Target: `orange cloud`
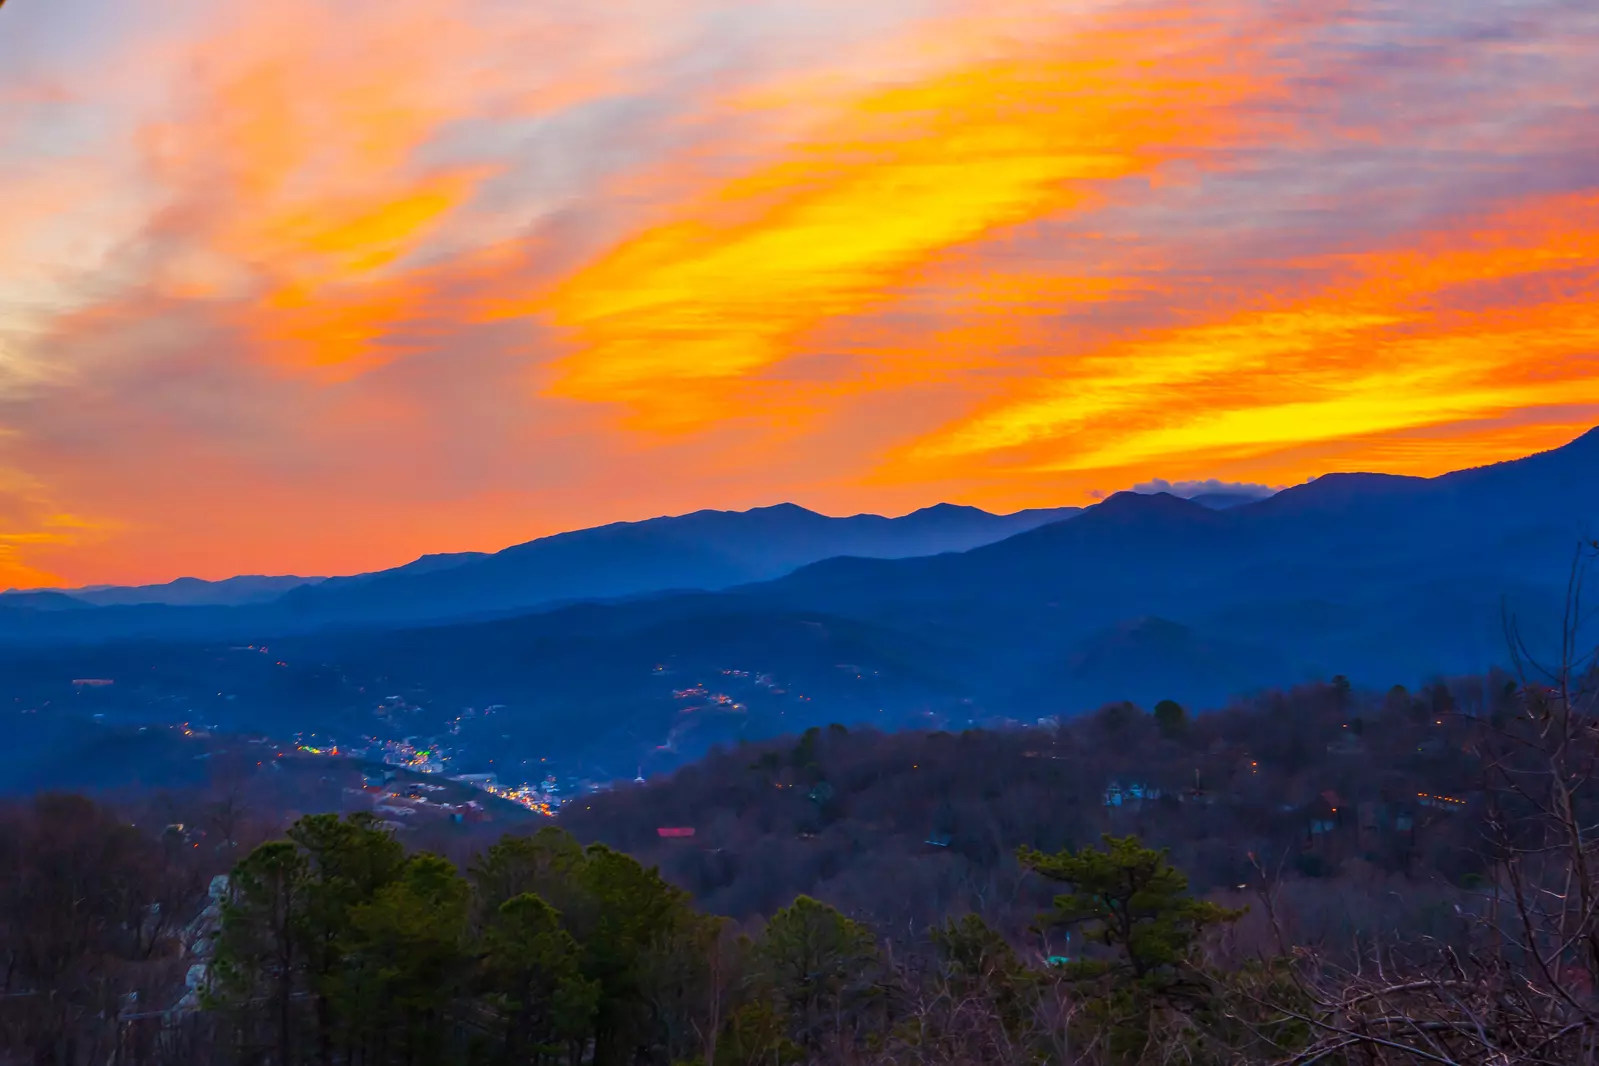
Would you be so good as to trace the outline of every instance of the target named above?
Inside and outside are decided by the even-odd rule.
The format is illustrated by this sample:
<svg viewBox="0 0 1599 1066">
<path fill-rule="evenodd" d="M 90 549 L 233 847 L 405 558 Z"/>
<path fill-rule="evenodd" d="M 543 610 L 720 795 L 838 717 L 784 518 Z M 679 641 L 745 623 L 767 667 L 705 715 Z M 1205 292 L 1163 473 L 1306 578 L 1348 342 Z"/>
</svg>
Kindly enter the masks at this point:
<svg viewBox="0 0 1599 1066">
<path fill-rule="evenodd" d="M 195 49 L 196 82 L 180 115 L 145 128 L 140 139 L 154 176 L 174 199 L 147 231 L 162 294 L 228 302 L 231 319 L 252 339 L 251 351 L 283 372 L 314 372 L 326 381 L 345 380 L 391 358 L 395 348 L 382 342 L 399 334 L 427 294 L 418 267 L 506 237 L 468 210 L 510 161 L 466 139 L 454 153 L 434 149 L 457 123 L 527 122 L 614 92 L 642 73 L 629 67 L 643 49 L 642 27 L 608 26 L 605 46 L 594 47 L 585 36 L 599 28 L 586 16 L 503 6 L 480 20 L 441 0 L 410 0 L 381 6 L 381 17 L 353 17 L 344 5 L 294 0 L 220 12 Z"/>
<path fill-rule="evenodd" d="M 1270 85 L 1250 71 L 1246 53 L 1257 44 L 1245 36 L 1195 42 L 1169 39 L 1177 24 L 1149 15 L 1087 27 L 1007 58 L 970 63 L 911 84 L 862 95 L 781 159 L 712 190 L 670 220 L 631 237 L 557 286 L 545 305 L 573 348 L 550 389 L 553 395 L 628 406 L 636 428 L 683 431 L 725 418 L 728 400 L 748 395 L 747 381 L 795 354 L 818 326 L 883 307 L 915 275 L 947 252 L 1031 220 L 1087 211 L 1103 198 L 1108 182 L 1146 173 L 1226 140 L 1240 122 L 1237 106 L 1268 91 Z"/>
<path fill-rule="evenodd" d="M 116 527 L 115 523 L 100 522 L 59 510 L 59 506 L 36 480 L 17 471 L 0 468 L 0 589 L 36 587 L 58 583 L 57 575 L 34 564 L 33 559 L 41 548 L 85 550 L 102 543 Z"/>
<path fill-rule="evenodd" d="M 917 467 L 979 466 L 1037 473 L 1146 469 L 1177 463 L 1225 471 L 1226 464 L 1319 442 L 1361 439 L 1496 417 L 1539 405 L 1599 405 L 1599 375 L 1593 361 L 1599 335 L 1599 196 L 1558 196 L 1515 207 L 1475 224 L 1414 239 L 1411 248 L 1338 257 L 1333 264 L 1352 279 L 1320 291 L 1241 311 L 1223 319 L 1146 332 L 1042 363 L 1035 378 L 1008 397 L 900 450 L 891 466 L 905 476 Z M 1473 461 L 1469 442 L 1452 455 L 1435 448 L 1432 472 Z"/>
<path fill-rule="evenodd" d="M 1284 4 L 1093 0 L 784 0 L 565 5 L 492 0 L 296 0 L 244 5 L 74 0 L 116 29 L 86 38 L 60 5 L 7 5 L 0 46 L 0 446 L 0 508 L 0 582 L 144 580 L 256 570 L 354 571 L 441 549 L 490 548 L 578 524 L 789 499 L 829 511 L 908 509 L 943 499 L 998 507 L 1067 502 L 1155 476 L 1289 482 L 1325 470 L 1361 467 L 1429 473 L 1557 444 L 1599 417 L 1594 368 L 1594 108 L 1586 91 L 1599 37 L 1555 0 L 1531 0 L 1512 22 L 1485 0 L 1449 5 Z"/>
</svg>

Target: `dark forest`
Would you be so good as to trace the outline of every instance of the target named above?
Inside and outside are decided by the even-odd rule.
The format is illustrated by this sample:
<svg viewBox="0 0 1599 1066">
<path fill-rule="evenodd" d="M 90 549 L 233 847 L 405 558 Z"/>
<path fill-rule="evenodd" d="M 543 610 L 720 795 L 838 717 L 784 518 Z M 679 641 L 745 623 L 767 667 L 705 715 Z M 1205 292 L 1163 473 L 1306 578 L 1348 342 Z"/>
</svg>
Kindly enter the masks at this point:
<svg viewBox="0 0 1599 1066">
<path fill-rule="evenodd" d="M 0 830 L 3 1061 L 76 1066 L 81 1063 L 703 1063 L 1570 1063 L 1591 1061 L 1599 1031 L 1599 886 L 1592 875 L 1593 769 L 1599 750 L 1592 662 L 1520 679 L 1504 675 L 1436 683 L 1417 692 L 1360 693 L 1341 680 L 1279 692 L 1196 717 L 1168 700 L 1147 711 L 1126 703 L 1047 729 L 882 734 L 836 726 L 718 752 L 658 783 L 599 792 L 543 828 L 482 845 L 469 838 L 406 843 L 365 815 L 308 815 L 281 829 L 213 799 L 191 815 L 211 828 L 201 837 L 72 795 L 45 795 L 6 810 Z"/>
</svg>

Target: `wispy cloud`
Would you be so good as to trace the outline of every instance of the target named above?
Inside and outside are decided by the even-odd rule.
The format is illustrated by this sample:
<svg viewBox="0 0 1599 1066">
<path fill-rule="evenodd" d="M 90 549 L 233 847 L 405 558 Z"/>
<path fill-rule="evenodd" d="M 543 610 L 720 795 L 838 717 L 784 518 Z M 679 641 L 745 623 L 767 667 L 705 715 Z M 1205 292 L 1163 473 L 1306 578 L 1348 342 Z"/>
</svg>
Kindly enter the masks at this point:
<svg viewBox="0 0 1599 1066">
<path fill-rule="evenodd" d="M 1173 455 L 1201 456 L 1216 464 L 1300 444 L 1407 430 L 1490 416 L 1551 402 L 1599 404 L 1599 303 L 1599 195 L 1584 193 L 1515 205 L 1487 218 L 1460 219 L 1458 228 L 1410 236 L 1406 248 L 1334 257 L 1325 267 L 1351 280 L 1203 321 L 1143 333 L 1046 365 L 1019 393 L 913 447 L 912 458 L 1010 453 L 1018 465 L 1044 471 L 1123 468 Z"/>
<path fill-rule="evenodd" d="M 1239 61 L 1253 41 L 1227 36 L 1172 50 L 1175 12 L 1157 10 L 1126 19 L 1053 28 L 1058 38 L 1019 48 L 1020 55 L 979 61 L 848 101 L 839 114 L 770 164 L 713 189 L 665 223 L 633 236 L 562 283 L 551 296 L 551 318 L 568 331 L 575 350 L 562 364 L 555 394 L 633 407 L 645 427 L 691 428 L 716 421 L 748 391 L 716 387 L 750 378 L 801 353 L 818 325 L 879 309 L 935 258 L 1033 219 L 1093 209 L 1108 183 L 1157 172 L 1163 165 L 1213 146 L 1236 127 L 1235 106 L 1266 91 Z"/>
<path fill-rule="evenodd" d="M 1313 3 L 1044 0 L 652 0 L 620 7 L 491 0 L 289 0 L 269 5 L 57 0 L 0 12 L 0 585 L 366 569 L 432 550 L 486 548 L 593 521 L 792 498 L 827 510 L 902 510 L 943 498 L 1002 507 L 1082 501 L 1097 487 L 1171 480 L 1292 484 L 1329 468 L 1433 472 L 1559 443 L 1599 417 L 1599 166 L 1590 72 L 1599 60 L 1599 10 L 1575 0 L 1319 0 Z"/>
</svg>

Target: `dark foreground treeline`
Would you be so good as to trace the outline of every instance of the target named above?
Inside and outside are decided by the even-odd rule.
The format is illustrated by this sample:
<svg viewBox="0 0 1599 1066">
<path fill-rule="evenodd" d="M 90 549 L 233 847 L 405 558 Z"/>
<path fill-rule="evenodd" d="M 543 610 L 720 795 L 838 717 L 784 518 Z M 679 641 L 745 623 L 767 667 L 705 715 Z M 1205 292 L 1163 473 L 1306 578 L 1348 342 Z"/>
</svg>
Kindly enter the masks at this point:
<svg viewBox="0 0 1599 1066">
<path fill-rule="evenodd" d="M 1585 665 L 1524 685 L 1500 678 L 1366 698 L 1335 682 L 1192 719 L 1170 703 L 1147 713 L 1124 705 L 1056 730 L 879 736 L 835 729 L 716 756 L 663 782 L 574 804 L 564 823 L 453 860 L 405 845 L 367 816 L 310 815 L 266 842 L 220 829 L 199 847 L 180 830 L 153 833 L 81 797 L 46 796 L 0 817 L 0 1062 L 43 1064 L 633 1064 L 1152 1064 L 1599 1063 L 1599 811 L 1592 775 L 1599 762 L 1595 673 Z"/>
<path fill-rule="evenodd" d="M 1206 936 L 1241 915 L 1187 894 L 1185 880 L 1161 855 L 1129 838 L 1072 854 L 1022 853 L 1022 861 L 1041 876 L 1072 889 L 1042 921 L 1080 927 L 1095 943 L 1051 968 L 1028 966 L 999 934 L 974 915 L 948 921 L 900 953 L 869 927 L 803 895 L 746 935 L 693 907 L 686 894 L 631 858 L 599 844 L 584 847 L 558 827 L 500 841 L 463 870 L 431 852 L 410 853 L 367 816 L 309 815 L 238 862 L 189 923 L 172 916 L 195 907 L 195 872 L 164 863 L 159 847 L 77 799 L 49 797 L 38 804 L 7 920 L 6 1048 L 14 1061 L 44 1063 L 338 1063 L 385 1064 L 939 1062 L 1136 1062 L 1175 1051 L 1206 1058 L 1302 1049 L 1309 1035 L 1298 1022 L 1252 998 L 1292 991 L 1275 962 L 1261 968 Z"/>
</svg>

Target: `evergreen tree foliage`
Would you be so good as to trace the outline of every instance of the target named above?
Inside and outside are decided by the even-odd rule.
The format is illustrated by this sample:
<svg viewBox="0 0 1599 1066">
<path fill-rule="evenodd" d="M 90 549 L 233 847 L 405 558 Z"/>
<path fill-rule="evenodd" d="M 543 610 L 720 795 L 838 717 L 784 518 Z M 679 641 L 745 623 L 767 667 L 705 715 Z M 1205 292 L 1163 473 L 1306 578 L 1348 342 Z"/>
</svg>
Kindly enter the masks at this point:
<svg viewBox="0 0 1599 1066">
<path fill-rule="evenodd" d="M 775 913 L 755 946 L 755 963 L 764 987 L 789 1020 L 789 1035 L 802 1046 L 816 1049 L 825 1039 L 843 1039 L 878 1002 L 881 959 L 872 932 L 829 906 L 802 895 L 790 906 Z"/>
<path fill-rule="evenodd" d="M 1162 736 L 1172 740 L 1179 737 L 1185 732 L 1187 725 L 1187 711 L 1175 700 L 1165 699 L 1156 704 L 1153 715 Z"/>
<path fill-rule="evenodd" d="M 581 1054 L 581 1043 L 592 1030 L 601 994 L 599 983 L 583 977 L 580 945 L 563 926 L 560 914 L 536 894 L 524 893 L 502 902 L 486 934 L 481 984 L 499 1017 L 500 1047 L 496 1060 L 507 1064 Z"/>
<path fill-rule="evenodd" d="M 1151 989 L 1172 988 L 1182 982 L 1185 968 L 1192 965 L 1199 940 L 1208 929 L 1236 920 L 1243 913 L 1190 897 L 1187 878 L 1168 861 L 1166 853 L 1142 846 L 1136 837 L 1117 838 L 1105 835 L 1103 850 L 1090 847 L 1050 855 L 1028 848 L 1019 849 L 1019 859 L 1027 867 L 1049 879 L 1069 886 L 1069 891 L 1055 897 L 1053 909 L 1039 919 L 1043 925 L 1076 929 L 1084 942 L 1102 946 L 1106 950 L 1097 958 L 1074 962 L 1075 972 L 1088 976 L 1126 977 Z"/>
</svg>

